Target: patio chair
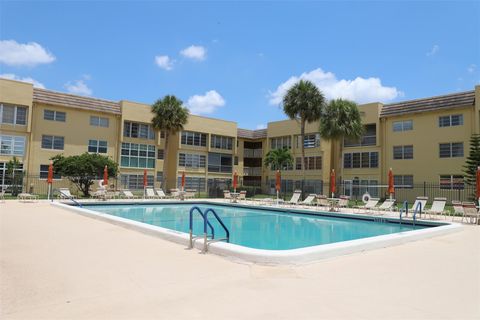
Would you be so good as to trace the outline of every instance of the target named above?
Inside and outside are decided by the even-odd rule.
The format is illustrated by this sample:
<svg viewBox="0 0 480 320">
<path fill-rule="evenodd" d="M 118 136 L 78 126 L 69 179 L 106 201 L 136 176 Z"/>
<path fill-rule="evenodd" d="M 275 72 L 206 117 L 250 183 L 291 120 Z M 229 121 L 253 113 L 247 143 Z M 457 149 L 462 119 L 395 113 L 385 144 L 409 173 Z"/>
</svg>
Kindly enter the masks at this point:
<svg viewBox="0 0 480 320">
<path fill-rule="evenodd" d="M 295 190 L 291 198 L 287 203 L 288 204 L 293 205 L 297 205 L 300 199 L 301 194 L 301 190 Z"/>
<path fill-rule="evenodd" d="M 480 218 L 480 214 L 474 202 L 463 202 L 464 215 L 462 217 L 462 221 L 463 223 L 464 219 L 468 222 L 476 224 L 478 224 Z"/>
<path fill-rule="evenodd" d="M 350 197 L 348 196 L 343 195 L 341 196 L 340 197 L 337 205 L 338 207 L 339 208 L 347 208 L 349 205 L 349 201 Z"/>
<path fill-rule="evenodd" d="M 323 195 L 317 195 L 316 200 L 316 202 L 317 206 L 328 207 L 330 206 L 330 204 L 327 198 L 327 196 Z"/>
<path fill-rule="evenodd" d="M 170 189 L 170 192 L 171 198 L 178 199 L 182 198 L 181 197 L 181 193 L 179 189 L 177 188 L 173 189 Z"/>
<path fill-rule="evenodd" d="M 158 197 L 155 193 L 153 188 L 146 188 L 145 191 L 146 193 L 145 198 L 150 199 L 158 199 Z"/>
<path fill-rule="evenodd" d="M 184 198 L 187 199 L 191 199 L 195 198 L 196 190 L 192 189 L 188 189 L 185 191 Z"/>
<path fill-rule="evenodd" d="M 452 204 L 454 211 L 452 215 L 452 222 L 455 216 L 459 216 L 463 218 L 465 212 L 461 201 L 452 200 Z"/>
<path fill-rule="evenodd" d="M 313 200 L 318 196 L 315 194 L 309 194 L 304 200 L 299 203 L 302 205 L 310 206 L 314 205 Z"/>
<path fill-rule="evenodd" d="M 246 197 L 247 191 L 243 190 L 244 191 L 240 191 L 239 194 L 238 200 L 241 201 L 246 201 Z"/>
<path fill-rule="evenodd" d="M 379 198 L 369 198 L 367 202 L 362 206 L 358 206 L 355 208 L 368 210 L 375 209 L 377 205 L 380 200 Z"/>
<path fill-rule="evenodd" d="M 16 197 L 20 200 L 18 201 L 23 201 L 25 202 L 31 200 L 29 201 L 34 201 L 38 200 L 38 195 L 36 195 L 28 193 L 21 193 Z"/>
<path fill-rule="evenodd" d="M 230 191 L 231 190 L 225 190 L 223 191 L 224 197 L 224 199 L 230 201 L 232 201 L 232 197 Z"/>
<path fill-rule="evenodd" d="M 5 190 L 2 190 L 0 193 L 0 198 L 1 202 L 5 202 Z"/>
<path fill-rule="evenodd" d="M 393 211 L 394 205 L 396 202 L 396 200 L 394 199 L 386 199 L 380 206 L 376 207 L 377 210 L 385 212 L 388 211 Z"/>
<path fill-rule="evenodd" d="M 133 194 L 130 190 L 126 189 L 121 191 L 124 198 L 129 199 L 134 199 L 139 198 Z"/>
<path fill-rule="evenodd" d="M 412 212 L 412 216 L 414 213 L 415 209 L 416 209 L 418 204 L 421 203 L 420 210 L 420 215 L 425 212 L 426 209 L 425 209 L 428 199 L 428 197 L 418 196 L 420 197 L 416 197 L 416 199 L 412 207 L 408 210 Z"/>
<path fill-rule="evenodd" d="M 106 198 L 106 193 L 107 195 L 106 189 L 98 189 L 98 190 L 92 193 L 92 197 L 95 199 L 101 199 L 105 200 Z"/>
<path fill-rule="evenodd" d="M 58 198 L 61 199 L 75 199 L 76 197 L 71 194 L 69 188 L 61 188 L 57 189 L 59 190 Z"/>
<path fill-rule="evenodd" d="M 442 197 L 436 197 L 433 202 L 431 208 L 425 210 L 425 215 L 427 215 L 431 218 L 435 215 L 440 215 L 445 214 L 445 218 L 446 218 L 446 214 L 445 207 L 447 199 L 448 198 Z"/>
<path fill-rule="evenodd" d="M 157 195 L 160 199 L 166 199 L 167 197 L 168 196 L 164 193 L 163 189 L 155 189 L 155 191 Z"/>
</svg>

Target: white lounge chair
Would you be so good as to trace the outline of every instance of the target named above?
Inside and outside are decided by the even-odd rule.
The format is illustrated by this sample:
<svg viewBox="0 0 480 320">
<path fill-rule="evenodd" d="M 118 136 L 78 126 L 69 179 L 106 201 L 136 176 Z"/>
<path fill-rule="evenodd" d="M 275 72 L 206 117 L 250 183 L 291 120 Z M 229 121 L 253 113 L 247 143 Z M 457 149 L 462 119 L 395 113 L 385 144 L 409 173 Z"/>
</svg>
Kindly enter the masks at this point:
<svg viewBox="0 0 480 320">
<path fill-rule="evenodd" d="M 381 205 L 376 208 L 377 210 L 385 212 L 388 211 L 393 211 L 393 208 L 396 201 L 395 199 L 386 199 Z"/>
<path fill-rule="evenodd" d="M 246 201 L 246 197 L 247 191 L 243 190 L 244 191 L 240 191 L 239 194 L 238 200 L 241 201 Z"/>
<path fill-rule="evenodd" d="M 421 203 L 421 205 L 419 208 L 421 209 L 419 213 L 421 216 L 421 213 L 424 213 L 426 209 L 425 209 L 428 199 L 428 197 L 418 196 L 420 197 L 417 197 L 412 207 L 408 209 L 410 213 L 411 211 L 413 216 L 415 209 L 416 209 L 418 204 Z"/>
<path fill-rule="evenodd" d="M 194 189 L 186 189 L 185 191 L 184 198 L 187 199 L 191 199 L 195 198 L 196 190 Z"/>
<path fill-rule="evenodd" d="M 130 190 L 122 190 L 123 197 L 127 199 L 134 199 L 139 198 L 133 194 Z"/>
<path fill-rule="evenodd" d="M 18 201 L 25 201 L 23 202 L 30 201 L 37 201 L 38 199 L 38 195 L 36 195 L 28 193 L 21 193 L 16 197 L 20 200 Z"/>
<path fill-rule="evenodd" d="M 229 190 L 225 190 L 223 191 L 224 197 L 224 199 L 230 201 L 232 201 L 232 197 L 230 192 Z"/>
<path fill-rule="evenodd" d="M 59 192 L 58 197 L 61 199 L 75 199 L 76 197 L 71 194 L 69 188 L 58 188 Z"/>
<path fill-rule="evenodd" d="M 452 215 L 452 222 L 455 216 L 459 216 L 463 218 L 465 212 L 461 201 L 457 201 L 453 200 L 452 203 L 452 204 L 454 211 Z"/>
<path fill-rule="evenodd" d="M 427 216 L 428 214 L 431 219 L 434 215 L 440 215 L 445 214 L 445 219 L 446 217 L 445 207 L 447 199 L 448 198 L 442 197 L 436 197 L 438 198 L 434 198 L 431 208 L 427 209 L 424 211 Z"/>
<path fill-rule="evenodd" d="M 5 190 L 2 190 L 0 193 L 0 200 L 3 202 L 5 202 Z"/>
<path fill-rule="evenodd" d="M 315 194 L 309 194 L 304 200 L 300 202 L 301 205 L 312 206 L 314 204 L 313 201 L 313 199 L 314 201 L 317 195 Z"/>
<path fill-rule="evenodd" d="M 358 209 L 362 209 L 367 210 L 375 209 L 377 205 L 380 200 L 379 198 L 369 198 L 369 200 L 362 206 L 357 206 Z"/>
<path fill-rule="evenodd" d="M 92 193 L 92 197 L 96 199 L 101 199 L 105 200 L 106 198 L 106 189 L 98 189 L 98 190 Z"/>
<path fill-rule="evenodd" d="M 145 197 L 148 199 L 158 199 L 158 197 L 155 193 L 153 188 L 146 188 L 145 191 Z"/>
<path fill-rule="evenodd" d="M 299 190 L 295 190 L 291 198 L 287 203 L 288 204 L 293 205 L 297 205 L 300 199 L 301 193 L 301 191 Z"/>
<path fill-rule="evenodd" d="M 480 214 L 474 202 L 463 202 L 464 215 L 462 217 L 462 221 L 463 223 L 464 219 L 468 222 L 476 224 L 479 224 Z"/>
<path fill-rule="evenodd" d="M 161 199 L 166 199 L 167 197 L 168 196 L 164 193 L 163 189 L 155 189 L 157 196 Z"/>
<path fill-rule="evenodd" d="M 341 207 L 347 208 L 349 205 L 349 201 L 350 197 L 348 196 L 343 196 L 345 195 L 341 196 L 340 197 L 337 205 L 339 208 L 343 208 Z"/>
<path fill-rule="evenodd" d="M 328 207 L 330 207 L 330 203 L 327 198 L 327 196 L 323 195 L 317 195 L 316 200 L 316 202 L 317 206 Z"/>
</svg>

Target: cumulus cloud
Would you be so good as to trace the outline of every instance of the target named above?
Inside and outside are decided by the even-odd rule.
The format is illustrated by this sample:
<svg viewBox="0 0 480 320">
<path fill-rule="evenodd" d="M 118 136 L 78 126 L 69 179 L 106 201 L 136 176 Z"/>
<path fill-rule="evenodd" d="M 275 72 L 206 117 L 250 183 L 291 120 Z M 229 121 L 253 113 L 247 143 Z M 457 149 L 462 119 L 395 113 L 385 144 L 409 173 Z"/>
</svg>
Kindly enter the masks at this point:
<svg viewBox="0 0 480 320">
<path fill-rule="evenodd" d="M 172 70 L 173 68 L 174 60 L 170 59 L 171 58 L 167 55 L 158 55 L 160 56 L 155 56 L 155 62 L 157 66 L 165 70 Z"/>
<path fill-rule="evenodd" d="M 186 104 L 187 108 L 191 111 L 192 114 L 198 114 L 196 115 L 205 114 L 210 114 L 216 111 L 220 107 L 225 106 L 225 101 L 219 93 L 214 90 L 210 90 L 203 95 L 195 95 L 189 98 Z"/>
<path fill-rule="evenodd" d="M 69 92 L 75 94 L 81 95 L 88 96 L 92 95 L 92 91 L 85 82 L 84 80 L 75 80 L 71 82 L 67 82 L 64 86 L 67 90 Z"/>
<path fill-rule="evenodd" d="M 256 130 L 265 129 L 267 128 L 267 125 L 265 124 L 259 124 L 256 126 Z"/>
<path fill-rule="evenodd" d="M 13 40 L 0 40 L 0 63 L 12 66 L 35 66 L 39 64 L 47 64 L 52 62 L 56 59 L 52 54 L 45 49 L 39 44 L 35 42 L 31 42 L 24 44 L 18 43 Z"/>
<path fill-rule="evenodd" d="M 21 77 L 11 73 L 7 73 L 3 74 L 0 74 L 0 78 L 8 79 L 11 80 L 15 80 L 25 82 L 32 83 L 34 87 L 44 89 L 45 87 L 43 84 L 36 80 L 30 77 Z"/>
<path fill-rule="evenodd" d="M 476 69 L 477 66 L 475 64 L 471 64 L 467 69 L 468 73 L 474 73 Z"/>
<path fill-rule="evenodd" d="M 314 83 L 324 94 L 327 99 L 331 99 L 342 98 L 352 100 L 358 103 L 375 102 L 384 102 L 392 100 L 404 94 L 395 87 L 383 86 L 379 78 L 367 78 L 357 77 L 353 80 L 341 79 L 337 79 L 334 73 L 330 72 L 325 72 L 320 68 L 304 73 L 299 76 L 293 76 L 284 82 L 280 84 L 274 92 L 270 92 L 269 97 L 270 104 L 275 105 L 281 104 L 284 96 L 290 87 L 300 80 L 308 80 Z"/>
<path fill-rule="evenodd" d="M 200 61 L 205 59 L 206 57 L 206 50 L 205 48 L 201 46 L 192 45 L 180 51 L 180 54 L 187 58 Z"/>
<path fill-rule="evenodd" d="M 426 53 L 426 56 L 432 56 L 438 53 L 439 49 L 440 49 L 439 45 L 434 45 L 429 52 Z"/>
</svg>

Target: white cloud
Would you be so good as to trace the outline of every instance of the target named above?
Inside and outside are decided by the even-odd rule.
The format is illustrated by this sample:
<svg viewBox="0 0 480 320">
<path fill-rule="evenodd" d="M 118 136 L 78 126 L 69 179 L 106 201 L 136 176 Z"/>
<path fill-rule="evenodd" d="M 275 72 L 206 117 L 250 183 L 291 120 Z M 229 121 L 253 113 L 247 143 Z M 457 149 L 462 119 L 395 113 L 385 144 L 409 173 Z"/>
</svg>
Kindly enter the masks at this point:
<svg viewBox="0 0 480 320">
<path fill-rule="evenodd" d="M 8 73 L 4 74 L 0 74 L 0 78 L 8 79 L 11 80 L 15 80 L 25 82 L 32 83 L 34 87 L 44 89 L 45 87 L 43 84 L 36 80 L 30 77 L 21 77 L 14 74 Z"/>
<path fill-rule="evenodd" d="M 358 77 L 353 80 L 337 79 L 334 73 L 330 72 L 326 72 L 319 68 L 317 69 L 304 73 L 299 76 L 292 76 L 286 81 L 280 84 L 274 92 L 270 92 L 269 99 L 270 104 L 275 105 L 281 104 L 284 96 L 290 87 L 300 80 L 308 80 L 314 83 L 323 93 L 327 99 L 331 99 L 342 98 L 352 100 L 358 103 L 375 102 L 384 102 L 392 100 L 404 94 L 396 88 L 383 86 L 379 78 L 366 78 Z"/>
<path fill-rule="evenodd" d="M 168 70 L 172 70 L 173 68 L 174 60 L 170 59 L 171 58 L 167 55 L 163 55 L 159 56 L 155 56 L 155 62 L 157 66 L 163 69 Z"/>
<path fill-rule="evenodd" d="M 256 126 L 256 130 L 265 129 L 267 128 L 267 125 L 265 124 L 259 124 Z"/>
<path fill-rule="evenodd" d="M 24 44 L 18 43 L 13 40 L 0 40 L 0 63 L 12 66 L 34 66 L 40 64 L 45 64 L 53 62 L 55 58 L 52 54 L 45 49 L 39 44 L 35 42 L 31 42 Z"/>
<path fill-rule="evenodd" d="M 191 111 L 192 114 L 210 114 L 216 111 L 216 109 L 225 105 L 225 101 L 219 93 L 214 90 L 210 90 L 203 95 L 195 95 L 189 98 L 186 104 L 187 108 Z"/>
<path fill-rule="evenodd" d="M 467 69 L 468 73 L 474 73 L 476 69 L 477 66 L 475 64 L 471 64 Z"/>
<path fill-rule="evenodd" d="M 435 44 L 431 49 L 430 51 L 426 53 L 426 56 L 432 56 L 438 53 L 439 49 L 440 49 L 439 45 L 437 45 Z"/>
<path fill-rule="evenodd" d="M 180 51 L 180 54 L 186 57 L 191 59 L 200 61 L 205 59 L 206 57 L 206 50 L 204 47 L 200 46 L 191 45 L 191 46 L 184 49 Z"/>
<path fill-rule="evenodd" d="M 81 95 L 88 96 L 92 95 L 92 91 L 83 80 L 76 80 L 72 82 L 67 82 L 64 86 L 67 90 L 68 92 Z"/>
</svg>

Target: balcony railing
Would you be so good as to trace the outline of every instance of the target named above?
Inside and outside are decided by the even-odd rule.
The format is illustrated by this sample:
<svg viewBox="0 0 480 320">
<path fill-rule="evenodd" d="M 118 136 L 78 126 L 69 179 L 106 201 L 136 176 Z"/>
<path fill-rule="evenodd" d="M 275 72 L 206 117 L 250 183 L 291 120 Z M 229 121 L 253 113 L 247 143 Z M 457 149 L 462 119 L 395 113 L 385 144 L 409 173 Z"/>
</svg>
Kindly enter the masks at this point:
<svg viewBox="0 0 480 320">
<path fill-rule="evenodd" d="M 263 153 L 263 150 L 261 149 L 244 149 L 244 157 L 249 158 L 261 158 Z"/>
<path fill-rule="evenodd" d="M 261 176 L 262 174 L 262 167 L 244 167 L 244 175 L 247 176 Z"/>
<path fill-rule="evenodd" d="M 376 135 L 370 135 L 368 136 L 364 136 L 360 139 L 362 140 L 351 140 L 345 139 L 344 142 L 344 147 L 349 147 L 368 146 L 372 146 L 376 145 Z"/>
</svg>

